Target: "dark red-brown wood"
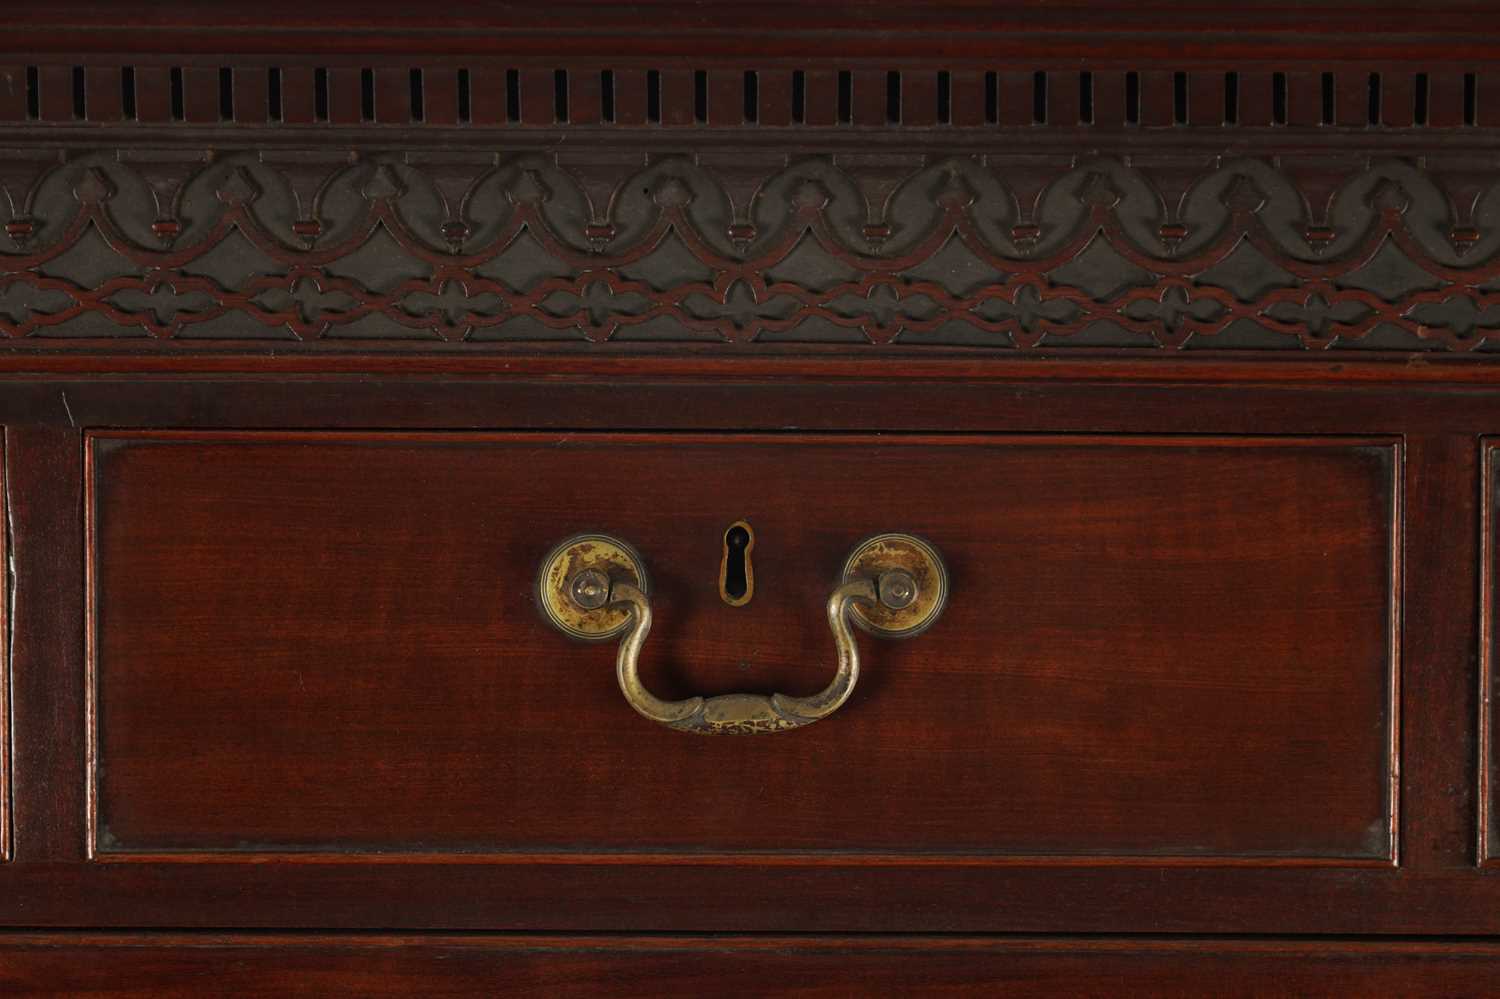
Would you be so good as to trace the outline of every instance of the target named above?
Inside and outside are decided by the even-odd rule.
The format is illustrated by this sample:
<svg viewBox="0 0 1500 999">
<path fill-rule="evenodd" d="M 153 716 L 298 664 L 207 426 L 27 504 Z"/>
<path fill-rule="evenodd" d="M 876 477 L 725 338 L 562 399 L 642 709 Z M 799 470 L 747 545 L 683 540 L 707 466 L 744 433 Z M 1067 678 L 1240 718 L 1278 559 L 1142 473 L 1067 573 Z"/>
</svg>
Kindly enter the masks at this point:
<svg viewBox="0 0 1500 999">
<path fill-rule="evenodd" d="M 441 15 L 392 0 L 306 4 L 275 0 L 252 8 L 227 0 L 172 6 L 144 6 L 109 0 L 74 0 L 43 5 L 24 5 L 9 13 L 5 48 L 20 52 L 176 52 L 194 56 L 254 53 L 337 55 L 375 52 L 569 54 L 611 59 L 622 54 L 713 59 L 828 59 L 834 45 L 839 59 L 906 57 L 941 62 L 1005 59 L 1062 60 L 1102 54 L 1135 70 L 1148 62 L 1177 69 L 1227 54 L 1261 60 L 1373 58 L 1421 64 L 1494 60 L 1487 38 L 1496 25 L 1495 9 L 1483 0 L 1443 0 L 1413 12 L 1380 0 L 1346 0 L 1307 6 L 1271 0 L 1233 4 L 1078 0 L 1062 4 L 1049 0 L 944 0 L 936 3 L 840 2 L 813 7 L 784 0 L 759 2 L 662 0 L 624 5 L 586 0 L 549 4 L 450 0 Z"/>
<path fill-rule="evenodd" d="M 97 749 L 97 849 L 112 854 L 181 850 L 718 852 L 756 850 L 846 853 L 1391 859 L 1393 852 L 1395 450 L 1381 443 L 1147 438 L 405 437 L 94 437 L 90 472 Z M 565 642 L 540 620 L 529 588 L 548 547 L 581 530 L 617 533 L 640 547 L 652 574 L 658 627 L 647 650 L 646 680 L 668 698 L 743 689 L 809 694 L 827 682 L 831 644 L 819 609 L 846 553 L 860 538 L 888 529 L 915 531 L 947 553 L 955 596 L 939 626 L 912 642 L 867 642 L 865 674 L 849 708 L 820 726 L 774 737 L 695 740 L 636 719 L 613 688 L 611 647 Z M 757 532 L 757 599 L 742 609 L 723 604 L 714 585 L 725 528 L 743 516 Z"/>
<path fill-rule="evenodd" d="M 1057 931 L 1101 932 L 1424 933 L 1500 933 L 1500 893 L 1475 867 L 1474 760 L 1462 749 L 1477 723 L 1477 617 L 1463 608 L 1477 574 L 1476 530 L 1455 529 L 1478 504 L 1478 435 L 1500 426 L 1500 395 L 1485 384 L 1486 366 L 1376 364 L 1337 370 L 1321 364 L 1078 360 L 989 365 L 951 359 L 885 364 L 827 359 L 632 359 L 574 363 L 567 382 L 542 376 L 558 362 L 539 355 L 485 372 L 411 374 L 280 374 L 257 378 L 140 372 L 127 378 L 9 374 L 0 385 L 0 420 L 9 426 L 9 473 L 19 577 L 15 674 L 17 860 L 1 870 L 0 918 L 11 925 L 304 926 L 629 929 Z M 833 431 L 927 429 L 1018 432 L 1276 434 L 1405 434 L 1411 451 L 1402 506 L 1408 580 L 1401 726 L 1409 751 L 1401 773 L 1403 846 L 1400 867 L 1329 870 L 1146 863 L 977 866 L 912 861 L 779 866 L 769 873 L 763 861 L 659 865 L 623 858 L 557 863 L 432 862 L 406 854 L 354 863 L 308 858 L 273 865 L 197 860 L 77 863 L 83 852 L 83 701 L 82 632 L 82 507 L 77 498 L 84 427 L 566 428 L 607 430 L 627 423 L 639 428 L 748 430 L 795 426 Z M 616 711 L 608 660 L 597 667 Z"/>
<path fill-rule="evenodd" d="M 1500 537 L 1500 495 L 1496 479 L 1500 472 L 1497 454 L 1500 443 L 1491 437 L 1483 440 L 1478 457 L 1479 475 L 1481 479 L 1479 567 L 1479 691 L 1478 732 L 1476 737 L 1479 775 L 1477 793 L 1479 816 L 1477 826 L 1477 855 L 1479 863 L 1492 868 L 1500 865 L 1500 781 L 1495 774 L 1500 759 L 1500 747 L 1495 740 L 1496 724 L 1494 704 L 1497 679 L 1496 656 L 1497 602 L 1500 598 L 1500 577 L 1497 573 Z"/>
<path fill-rule="evenodd" d="M 1398 994 L 1419 999 L 1492 995 L 1500 950 L 1491 942 L 1334 942 L 985 939 L 730 937 L 557 937 L 268 935 L 29 935 L 0 938 L 0 986 L 9 995 L 80 993 L 151 997 L 278 995 L 351 991 L 362 996 L 508 996 L 566 999 L 647 995 L 691 999 L 705 995 L 843 997 L 872 991 L 905 996 L 1113 996 L 1142 993 L 1157 997 L 1361 996 Z"/>
<path fill-rule="evenodd" d="M 1492 197 L 1500 19 L 1485 0 L 1181 3 L 1112 0 L 554 3 L 147 3 L 12 4 L 0 44 L 0 251 L 12 266 L 0 297 L 0 357 L 5 579 L 0 719 L 0 927 L 0 965 L 0 992 L 699 995 L 740 992 L 955 994 L 1491 995 L 1500 979 L 1500 787 L 1493 719 L 1500 368 L 1494 366 Z M 722 317 L 694 321 L 727 342 L 602 342 L 604 326 L 551 317 L 576 343 L 469 342 L 414 297 L 405 338 L 289 340 L 212 340 L 172 317 L 173 252 L 189 256 L 205 211 L 255 196 L 288 209 L 262 233 L 280 266 L 306 266 L 309 224 L 339 224 L 368 175 L 319 204 L 316 159 L 413 165 L 419 196 L 389 202 L 424 225 L 438 292 L 470 278 L 454 245 L 535 186 L 463 200 L 475 157 L 543 152 L 588 190 L 564 223 L 578 295 L 621 284 L 619 182 L 678 154 L 721 178 L 691 191 L 699 235 L 746 240 L 769 219 L 752 177 L 762 163 L 832 163 L 860 193 L 836 213 L 870 315 L 919 289 L 880 258 L 913 224 L 887 197 L 912 164 L 976 163 L 1014 195 L 969 210 L 1017 245 L 1051 232 L 1036 196 L 1074 167 L 1137 171 L 1149 185 L 1115 210 L 1109 183 L 1084 182 L 1092 225 L 1136 227 L 1122 246 L 1150 272 L 1076 302 L 1146 341 L 1131 349 L 1071 319 L 1000 319 L 1020 350 L 918 344 L 921 318 L 847 324 L 874 344 L 758 342 Z M 827 675 L 818 593 L 856 533 L 923 517 L 974 593 L 976 532 L 998 591 L 990 617 L 957 602 L 937 630 L 903 647 L 864 639 L 866 678 L 847 710 L 805 732 L 718 746 L 650 728 L 616 694 L 607 647 L 579 648 L 544 630 L 523 593 L 551 535 L 606 514 L 663 570 L 647 669 L 663 693 L 816 687 Z M 55 221 L 83 210 L 146 273 L 105 284 L 59 263 L 69 296 L 121 321 L 63 341 L 31 322 Z M 1193 241 L 1219 217 L 1183 197 L 1232 162 L 1274 165 L 1276 176 L 1228 192 L 1224 251 L 1251 237 L 1298 286 L 1243 292 L 1204 281 Z M 1058 301 L 1059 264 L 1022 251 L 997 256 L 989 302 L 958 292 L 953 316 Z M 742 613 L 713 602 L 717 533 L 746 514 L 762 530 L 757 600 Z M 1280 355 L 1206 337 L 1205 314 L 1259 319 L 1273 301 L 1289 310 Z M 238 157 L 277 167 L 174 203 L 173 172 Z M 1391 240 L 1426 277 L 1390 264 L 1351 273 Z M 958 214 L 967 194 L 938 171 L 921 183 Z M 66 171 L 114 162 L 117 192 Z M 751 257 L 715 254 L 720 271 L 759 281 Z M 597 441 L 628 433 L 642 469 Z M 750 433 L 787 460 L 745 462 Z M 1322 302 L 1366 313 L 1319 323 Z M 727 276 L 704 301 L 729 307 Z M 555 210 L 572 188 L 548 175 Z"/>
</svg>

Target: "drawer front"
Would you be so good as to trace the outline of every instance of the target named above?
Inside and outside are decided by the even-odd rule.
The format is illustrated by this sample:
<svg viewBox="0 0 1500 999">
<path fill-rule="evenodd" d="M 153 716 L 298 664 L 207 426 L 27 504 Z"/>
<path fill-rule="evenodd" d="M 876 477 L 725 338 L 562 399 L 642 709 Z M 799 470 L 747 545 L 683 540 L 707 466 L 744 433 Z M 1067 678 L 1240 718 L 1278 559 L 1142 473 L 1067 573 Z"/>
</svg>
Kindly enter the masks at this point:
<svg viewBox="0 0 1500 999">
<path fill-rule="evenodd" d="M 1398 449 L 1386 439 L 1304 438 L 108 432 L 89 436 L 91 839 L 100 858 L 180 853 L 489 854 L 771 854 L 1190 859 L 1239 863 L 1390 863 L 1394 856 Z M 642 680 L 660 696 L 819 691 L 833 674 L 833 645 L 823 608 L 851 546 L 872 533 L 907 530 L 928 539 L 947 561 L 949 606 L 927 633 L 898 642 L 857 634 L 864 667 L 849 703 L 818 725 L 770 735 L 699 737 L 661 727 L 631 712 L 614 680 L 615 645 L 568 640 L 546 622 L 535 597 L 538 568 L 557 541 L 588 530 L 618 535 L 635 545 L 650 575 L 655 625 L 641 655 Z M 735 607 L 719 592 L 727 528 L 741 520 L 754 530 L 752 599 Z"/>
</svg>

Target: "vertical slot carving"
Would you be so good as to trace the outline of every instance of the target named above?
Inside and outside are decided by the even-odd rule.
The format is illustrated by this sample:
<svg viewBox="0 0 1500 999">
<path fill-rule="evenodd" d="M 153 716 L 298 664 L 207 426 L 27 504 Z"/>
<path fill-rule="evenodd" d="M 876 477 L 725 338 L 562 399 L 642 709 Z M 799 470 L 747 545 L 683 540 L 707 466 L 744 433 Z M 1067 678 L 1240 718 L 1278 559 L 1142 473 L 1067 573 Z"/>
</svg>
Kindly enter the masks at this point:
<svg viewBox="0 0 1500 999">
<path fill-rule="evenodd" d="M 182 67 L 171 67 L 169 75 L 170 97 L 170 112 L 172 120 L 181 122 L 185 119 L 185 98 L 184 75 Z"/>
<path fill-rule="evenodd" d="M 409 105 L 410 119 L 414 122 L 423 122 L 425 118 L 425 97 L 423 72 L 421 68 L 411 68 L 408 73 Z"/>
<path fill-rule="evenodd" d="M 314 70 L 314 93 L 315 119 L 320 122 L 326 122 L 329 118 L 329 78 L 327 68 L 319 67 Z"/>
<path fill-rule="evenodd" d="M 646 76 L 647 122 L 658 125 L 662 120 L 661 95 L 661 75 L 659 70 L 648 70 Z"/>
<path fill-rule="evenodd" d="M 123 66 L 121 70 L 121 89 L 122 115 L 127 120 L 136 120 L 138 116 L 137 108 L 135 70 L 133 66 Z"/>
<path fill-rule="evenodd" d="M 220 67 L 218 71 L 219 116 L 222 121 L 230 122 L 235 120 L 234 105 L 234 91 L 233 72 L 230 67 Z"/>
<path fill-rule="evenodd" d="M 273 122 L 283 121 L 282 70 L 278 67 L 270 67 L 267 72 L 267 99 L 268 119 Z"/>
<path fill-rule="evenodd" d="M 73 105 L 73 117 L 78 120 L 85 120 L 87 116 L 87 111 L 85 81 L 85 69 L 81 66 L 75 66 L 72 70 L 71 82 Z"/>
<path fill-rule="evenodd" d="M 459 68 L 457 75 L 457 111 L 458 121 L 462 124 L 470 124 L 472 117 L 471 98 L 471 81 L 469 68 Z"/>
</svg>

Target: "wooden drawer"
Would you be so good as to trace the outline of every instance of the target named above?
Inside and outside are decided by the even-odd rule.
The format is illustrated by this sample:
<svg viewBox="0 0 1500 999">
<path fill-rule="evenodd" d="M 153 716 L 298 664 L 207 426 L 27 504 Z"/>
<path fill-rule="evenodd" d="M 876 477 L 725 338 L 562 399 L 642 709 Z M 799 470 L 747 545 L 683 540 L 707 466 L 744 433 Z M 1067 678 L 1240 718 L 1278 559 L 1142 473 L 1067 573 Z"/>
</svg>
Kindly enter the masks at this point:
<svg viewBox="0 0 1500 999">
<path fill-rule="evenodd" d="M 109 862 L 211 855 L 224 862 L 306 853 L 374 863 L 394 857 L 514 861 L 818 863 L 870 861 L 1068 864 L 1188 861 L 1204 865 L 1392 865 L 1396 856 L 1398 449 L 1390 439 L 1278 437 L 525 433 L 115 432 L 88 435 L 92 851 Z M 633 542 L 649 570 L 656 624 L 644 648 L 642 678 L 659 696 L 818 691 L 833 673 L 833 644 L 822 608 L 850 548 L 864 536 L 890 530 L 919 533 L 944 555 L 952 583 L 948 608 L 926 633 L 898 642 L 858 635 L 864 666 L 850 702 L 826 720 L 794 731 L 743 737 L 695 737 L 650 723 L 629 709 L 613 677 L 614 645 L 570 641 L 547 624 L 535 603 L 537 567 L 556 542 L 581 531 L 605 531 Z M 754 530 L 752 597 L 741 607 L 725 601 L 718 586 L 726 529 L 742 520 Z"/>
</svg>

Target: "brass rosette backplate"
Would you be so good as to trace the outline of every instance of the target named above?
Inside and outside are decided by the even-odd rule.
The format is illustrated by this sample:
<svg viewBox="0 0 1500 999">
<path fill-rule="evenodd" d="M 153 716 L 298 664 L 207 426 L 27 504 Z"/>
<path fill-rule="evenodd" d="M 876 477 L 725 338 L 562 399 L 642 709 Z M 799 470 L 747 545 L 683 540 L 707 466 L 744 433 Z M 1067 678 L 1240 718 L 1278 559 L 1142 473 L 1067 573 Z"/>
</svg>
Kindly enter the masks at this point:
<svg viewBox="0 0 1500 999">
<path fill-rule="evenodd" d="M 889 573 L 905 573 L 916 585 L 915 597 L 906 606 L 894 607 L 882 601 L 873 604 L 855 603 L 851 612 L 854 622 L 866 632 L 885 638 L 906 638 L 919 634 L 935 622 L 946 605 L 949 591 L 949 582 L 945 566 L 936 549 L 928 542 L 913 535 L 901 533 L 886 533 L 867 538 L 850 554 L 843 567 L 842 578 L 846 582 L 859 578 L 879 579 Z"/>
<path fill-rule="evenodd" d="M 602 641 L 618 636 L 630 624 L 630 611 L 623 606 L 608 603 L 594 609 L 585 608 L 570 595 L 570 584 L 582 571 L 595 570 L 604 574 L 612 583 L 627 582 L 649 595 L 649 583 L 643 561 L 633 548 L 617 538 L 599 534 L 580 534 L 561 542 L 544 558 L 537 584 L 538 605 L 549 622 L 568 635 L 586 641 Z"/>
</svg>

